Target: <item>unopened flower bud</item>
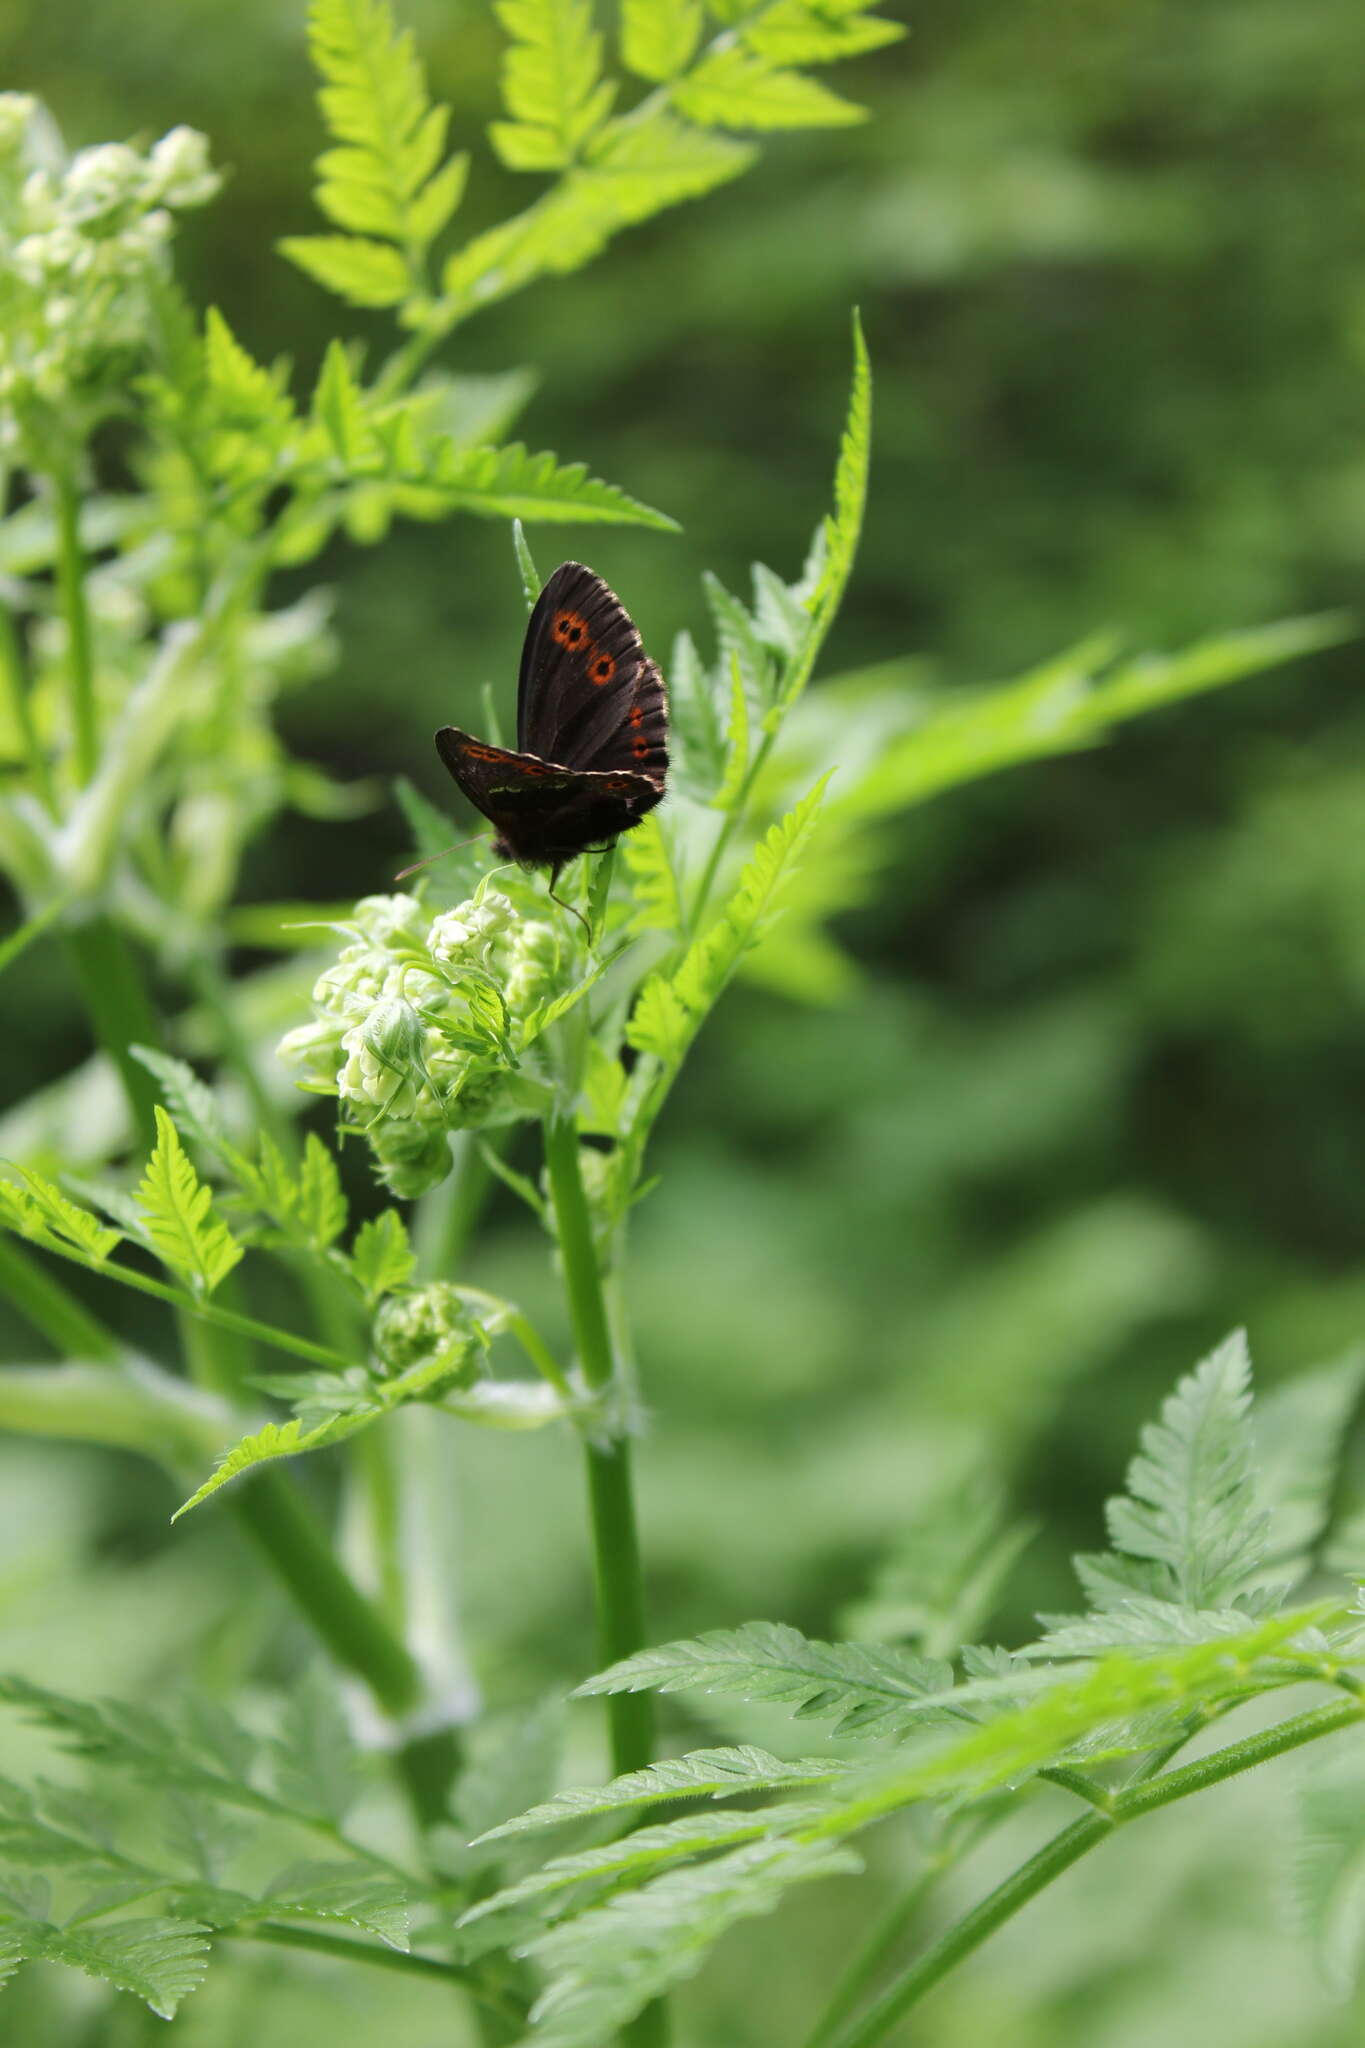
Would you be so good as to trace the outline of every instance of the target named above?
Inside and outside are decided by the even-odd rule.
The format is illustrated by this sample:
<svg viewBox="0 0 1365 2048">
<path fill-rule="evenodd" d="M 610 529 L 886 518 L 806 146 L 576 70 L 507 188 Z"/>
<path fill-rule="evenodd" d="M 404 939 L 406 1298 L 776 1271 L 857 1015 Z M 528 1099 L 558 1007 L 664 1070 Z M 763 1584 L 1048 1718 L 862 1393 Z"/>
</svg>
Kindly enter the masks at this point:
<svg viewBox="0 0 1365 2048">
<path fill-rule="evenodd" d="M 392 1294 L 382 1303 L 376 1317 L 373 1334 L 376 1354 L 390 1373 L 401 1373 L 445 1353 L 469 1350 L 467 1373 L 472 1377 L 477 1368 L 477 1357 L 472 1347 L 473 1330 L 471 1316 L 458 1290 L 447 1282 L 439 1282 Z"/>
</svg>

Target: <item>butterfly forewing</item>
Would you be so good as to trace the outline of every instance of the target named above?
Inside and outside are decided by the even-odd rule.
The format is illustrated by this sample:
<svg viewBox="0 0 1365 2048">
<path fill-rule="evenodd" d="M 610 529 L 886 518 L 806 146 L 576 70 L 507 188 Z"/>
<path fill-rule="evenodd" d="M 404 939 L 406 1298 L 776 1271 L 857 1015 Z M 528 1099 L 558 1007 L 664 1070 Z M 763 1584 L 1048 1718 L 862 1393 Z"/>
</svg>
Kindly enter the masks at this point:
<svg viewBox="0 0 1365 2048">
<path fill-rule="evenodd" d="M 608 585 L 584 564 L 563 563 L 549 579 L 532 613 L 523 651 L 518 692 L 518 745 L 541 759 L 598 771 L 625 769 L 664 782 L 667 766 L 665 694 L 661 674 L 645 653 L 637 628 Z"/>
<path fill-rule="evenodd" d="M 435 736 L 442 760 L 467 797 L 496 826 L 498 852 L 527 864 L 556 867 L 588 848 L 610 842 L 642 819 L 663 797 L 667 765 L 667 720 L 664 684 L 627 613 L 604 582 L 582 564 L 566 563 L 554 572 L 534 607 L 523 650 L 518 692 L 518 751 L 497 748 L 448 726 Z"/>
</svg>

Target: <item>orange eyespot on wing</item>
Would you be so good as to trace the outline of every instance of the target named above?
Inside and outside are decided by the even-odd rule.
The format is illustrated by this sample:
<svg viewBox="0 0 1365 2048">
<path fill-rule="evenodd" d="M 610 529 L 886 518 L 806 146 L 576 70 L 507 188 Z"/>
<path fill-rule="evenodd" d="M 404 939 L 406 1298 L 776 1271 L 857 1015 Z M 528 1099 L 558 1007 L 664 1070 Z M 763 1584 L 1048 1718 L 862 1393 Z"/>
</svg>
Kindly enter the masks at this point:
<svg viewBox="0 0 1365 2048">
<path fill-rule="evenodd" d="M 594 685 L 605 686 L 611 682 L 616 673 L 616 662 L 613 656 L 603 650 L 599 650 L 590 662 L 588 672 L 590 680 Z"/>
<path fill-rule="evenodd" d="M 592 645 L 586 622 L 580 613 L 566 610 L 555 615 L 551 630 L 552 638 L 561 645 L 575 651 L 581 651 Z"/>
</svg>

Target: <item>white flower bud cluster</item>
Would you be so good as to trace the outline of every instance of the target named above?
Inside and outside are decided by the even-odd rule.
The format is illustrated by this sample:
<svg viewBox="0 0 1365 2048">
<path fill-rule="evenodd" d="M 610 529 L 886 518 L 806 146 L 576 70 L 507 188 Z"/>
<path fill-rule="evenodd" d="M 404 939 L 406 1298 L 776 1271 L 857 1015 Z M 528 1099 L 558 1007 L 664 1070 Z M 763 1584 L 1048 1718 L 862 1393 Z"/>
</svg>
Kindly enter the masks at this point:
<svg viewBox="0 0 1365 2048">
<path fill-rule="evenodd" d="M 351 929 L 356 935 L 314 985 L 315 1020 L 287 1034 L 280 1054 L 303 1065 L 309 1087 L 338 1094 L 371 1145 L 381 1177 L 397 1195 L 414 1196 L 437 1184 L 450 1169 L 448 1132 L 509 1121 L 526 1112 L 535 1090 L 517 1070 L 516 1053 L 527 1018 L 559 986 L 561 947 L 553 926 L 522 918 L 506 894 L 483 885 L 473 898 L 432 918 L 412 895 L 366 897 L 357 904 Z"/>
<path fill-rule="evenodd" d="M 163 268 L 176 213 L 211 199 L 221 181 L 209 165 L 206 139 L 190 127 L 177 127 L 144 152 L 121 142 L 86 148 L 64 162 L 53 144 L 53 131 L 40 106 L 25 94 L 0 93 L 0 453 L 18 444 L 34 411 L 59 412 L 74 399 L 91 398 L 110 359 L 142 347 L 149 323 L 148 287 Z"/>
</svg>

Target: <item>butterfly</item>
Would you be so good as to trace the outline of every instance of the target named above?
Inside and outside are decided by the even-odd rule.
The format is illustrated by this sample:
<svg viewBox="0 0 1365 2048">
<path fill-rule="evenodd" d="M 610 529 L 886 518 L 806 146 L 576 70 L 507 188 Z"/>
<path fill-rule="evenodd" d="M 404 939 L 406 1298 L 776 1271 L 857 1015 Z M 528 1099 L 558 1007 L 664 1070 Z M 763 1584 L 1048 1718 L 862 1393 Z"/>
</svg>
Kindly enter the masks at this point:
<svg viewBox="0 0 1365 2048">
<path fill-rule="evenodd" d="M 530 618 L 519 667 L 516 751 L 491 746 L 450 725 L 434 735 L 440 758 L 464 794 L 496 827 L 495 850 L 500 857 L 551 869 L 550 892 L 562 865 L 588 849 L 603 847 L 639 823 L 664 795 L 667 766 L 667 702 L 662 674 L 644 650 L 638 630 L 605 581 L 582 563 L 566 562 L 556 569 L 540 593 Z"/>
</svg>

